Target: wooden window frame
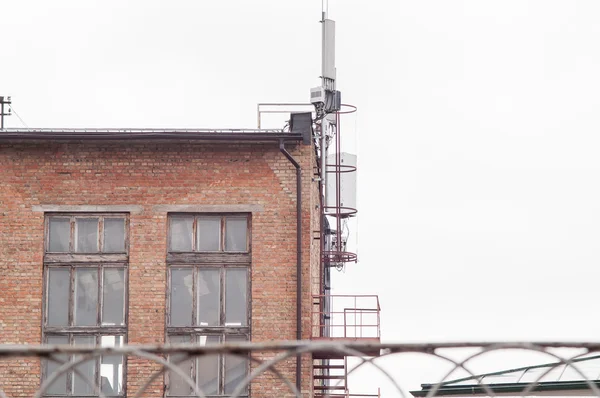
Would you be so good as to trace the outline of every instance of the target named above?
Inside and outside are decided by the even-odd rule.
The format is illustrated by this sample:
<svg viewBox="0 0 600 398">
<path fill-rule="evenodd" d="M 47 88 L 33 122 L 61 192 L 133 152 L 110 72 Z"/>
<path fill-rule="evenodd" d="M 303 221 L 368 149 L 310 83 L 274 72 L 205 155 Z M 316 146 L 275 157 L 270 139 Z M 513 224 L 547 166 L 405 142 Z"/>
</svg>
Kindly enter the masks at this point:
<svg viewBox="0 0 600 398">
<path fill-rule="evenodd" d="M 167 283 L 166 322 L 168 334 L 180 332 L 188 332 L 211 333 L 215 331 L 220 331 L 227 334 L 233 334 L 238 333 L 245 334 L 249 334 L 251 312 L 250 303 L 251 305 L 250 292 L 251 287 L 250 278 L 250 268 L 249 264 L 230 264 L 226 265 L 214 264 L 195 265 L 187 264 L 169 264 L 167 276 Z M 171 326 L 171 271 L 174 269 L 191 269 L 193 277 L 192 304 L 192 325 L 188 326 Z M 198 273 L 202 270 L 219 270 L 220 295 L 219 300 L 220 305 L 219 314 L 219 325 L 215 326 L 198 325 L 197 319 L 198 305 L 197 289 L 198 277 Z M 226 270 L 235 269 L 246 270 L 247 274 L 246 283 L 246 325 L 242 326 L 227 326 L 225 321 L 226 319 L 225 309 L 226 283 Z"/>
<path fill-rule="evenodd" d="M 251 255 L 252 218 L 250 213 L 169 213 L 167 219 L 167 284 L 165 314 L 165 339 L 169 342 L 171 337 L 184 336 L 195 342 L 199 336 L 218 336 L 222 342 L 231 337 L 240 337 L 251 341 L 251 301 L 251 270 Z M 219 326 L 205 326 L 197 325 L 198 298 L 197 294 L 198 274 L 199 270 L 211 270 L 219 270 L 220 295 L 219 299 L 220 311 Z M 172 269 L 191 269 L 193 277 L 192 300 L 192 326 L 171 326 L 171 273 Z M 243 269 L 247 270 L 246 289 L 246 326 L 225 326 L 226 269 Z M 221 217 L 220 244 L 220 251 L 197 251 L 197 222 L 200 217 Z M 171 251 L 170 232 L 171 218 L 193 217 L 192 252 L 181 252 Z M 225 251 L 226 223 L 227 218 L 243 218 L 247 219 L 246 244 L 247 250 L 242 252 Z M 224 393 L 225 379 L 225 362 L 224 355 L 219 355 L 219 391 Z M 165 380 L 164 397 L 176 398 L 181 396 L 169 394 L 169 372 L 165 372 Z M 191 378 L 196 382 L 196 359 L 192 358 Z M 249 397 L 251 393 L 249 384 L 247 394 L 239 397 Z M 247 374 L 250 374 L 250 360 L 248 360 Z M 227 397 L 221 393 L 218 397 Z"/>
<path fill-rule="evenodd" d="M 47 344 L 48 338 L 55 337 L 66 337 L 70 346 L 74 346 L 75 337 L 94 337 L 96 340 L 96 346 L 101 346 L 101 337 L 105 336 L 122 337 L 122 344 L 126 344 L 127 337 L 125 333 L 112 333 L 104 331 L 91 333 L 89 332 L 72 331 L 65 333 L 57 333 L 49 332 L 44 335 L 44 343 Z M 81 395 L 73 393 L 73 384 L 74 370 L 70 369 L 66 374 L 67 391 L 65 395 L 51 395 L 45 394 L 42 396 L 50 398 L 77 397 Z M 113 398 L 122 398 L 127 397 L 126 387 L 127 359 L 125 355 L 122 356 L 123 374 L 122 391 L 121 395 L 109 394 L 105 394 L 106 397 Z M 101 371 L 102 355 L 93 358 L 95 368 L 94 375 L 94 380 L 100 390 L 101 387 Z M 46 366 L 42 364 L 41 371 L 41 375 L 42 381 L 46 379 Z M 68 357 L 68 361 L 73 361 L 76 356 L 74 355 L 63 354 Z M 86 398 L 97 398 L 99 394 L 93 395 L 85 395 Z"/>
<path fill-rule="evenodd" d="M 250 340 L 250 335 L 245 333 L 220 333 L 212 332 L 208 333 L 202 332 L 195 332 L 181 333 L 172 333 L 167 336 L 169 343 L 171 338 L 176 337 L 184 337 L 188 338 L 188 343 L 195 344 L 200 336 L 219 337 L 219 342 L 222 343 L 226 342 L 227 338 L 242 338 L 249 342 Z M 219 379 L 219 385 L 218 389 L 219 393 L 215 395 L 210 395 L 206 394 L 207 398 L 218 397 L 226 398 L 230 395 L 225 395 L 225 383 L 226 377 L 225 360 L 227 355 L 220 354 L 218 355 Z M 197 361 L 200 357 L 187 358 L 192 361 L 190 378 L 196 383 L 197 381 Z M 179 398 L 188 397 L 190 396 L 174 395 L 168 394 L 169 376 L 170 372 L 166 371 L 165 374 L 166 385 L 165 390 L 165 397 L 172 398 Z M 246 398 L 250 397 L 250 383 L 247 387 L 247 393 L 239 395 L 240 398 Z M 247 375 L 250 375 L 250 360 L 248 357 L 247 362 Z"/>
<path fill-rule="evenodd" d="M 129 291 L 129 214 L 123 213 L 47 213 L 44 220 L 45 232 L 44 238 L 42 324 L 42 340 L 45 344 L 49 337 L 67 337 L 71 346 L 76 336 L 95 337 L 99 346 L 101 336 L 121 336 L 125 345 L 127 341 L 128 323 Z M 86 326 L 77 326 L 73 324 L 74 315 L 75 273 L 76 269 L 93 269 L 98 271 L 97 285 L 98 293 L 96 317 L 96 325 Z M 124 297 L 124 323 L 120 325 L 102 325 L 104 295 L 103 293 L 104 269 L 123 269 Z M 48 326 L 49 277 L 50 269 L 69 269 L 69 280 L 70 288 L 68 301 L 69 305 L 67 326 Z M 97 253 L 78 253 L 74 252 L 75 232 L 75 223 L 78 218 L 99 218 L 98 233 L 99 244 Z M 103 253 L 104 235 L 103 231 L 104 219 L 119 218 L 124 219 L 124 252 L 118 253 Z M 69 252 L 49 252 L 49 224 L 51 218 L 68 218 L 70 222 L 70 229 Z M 122 398 L 127 396 L 127 358 L 123 357 L 123 382 L 121 394 L 108 396 Z M 73 370 L 67 373 L 67 392 L 63 395 L 51 395 L 58 398 L 78 396 L 72 392 L 72 380 Z M 96 368 L 95 381 L 100 384 L 100 366 L 101 356 L 95 359 Z M 41 381 L 46 380 L 46 369 L 43 365 L 41 375 Z M 97 397 L 98 394 L 89 396 L 89 398 Z"/>
<path fill-rule="evenodd" d="M 245 213 L 173 213 L 168 215 L 167 228 L 167 250 L 170 255 L 177 255 L 189 253 L 206 255 L 215 254 L 249 254 L 251 251 L 251 218 L 249 214 Z M 210 218 L 220 218 L 220 223 L 219 250 L 211 251 L 204 251 L 198 250 L 198 220 L 205 217 Z M 192 251 L 171 251 L 171 235 L 170 233 L 171 221 L 173 218 L 178 219 L 193 218 L 192 229 Z M 230 251 L 226 250 L 226 223 L 227 219 L 246 219 L 247 223 L 246 228 L 246 250 L 242 251 Z"/>
<path fill-rule="evenodd" d="M 44 265 L 44 293 L 49 292 L 49 275 L 51 269 L 69 269 L 70 273 L 70 287 L 68 309 L 68 326 L 54 326 L 48 325 L 48 302 L 49 298 L 45 293 L 44 300 L 43 325 L 45 332 L 50 333 L 66 333 L 76 331 L 105 332 L 123 333 L 127 326 L 128 308 L 127 309 L 128 295 L 127 289 L 128 283 L 128 268 L 126 264 L 120 263 L 86 263 L 82 264 L 70 263 L 59 264 L 53 263 Z M 75 270 L 84 269 L 97 270 L 98 274 L 97 283 L 98 305 L 96 315 L 96 325 L 84 326 L 78 326 L 74 324 L 75 304 L 74 296 L 75 292 Z M 124 272 L 124 325 L 103 325 L 102 322 L 104 298 L 103 290 L 104 274 L 104 270 L 111 269 L 122 269 Z"/>
<path fill-rule="evenodd" d="M 129 253 L 129 219 L 128 214 L 120 213 L 79 213 L 71 214 L 49 213 L 45 215 L 44 258 L 44 263 L 96 262 L 127 262 Z M 98 235 L 98 252 L 90 253 L 75 252 L 75 242 L 76 220 L 81 218 L 99 218 Z M 124 218 L 124 223 L 125 233 L 124 252 L 117 253 L 111 252 L 103 252 L 104 246 L 104 220 L 107 218 Z M 53 218 L 70 219 L 70 229 L 69 252 L 49 252 L 50 236 L 50 219 Z"/>
</svg>

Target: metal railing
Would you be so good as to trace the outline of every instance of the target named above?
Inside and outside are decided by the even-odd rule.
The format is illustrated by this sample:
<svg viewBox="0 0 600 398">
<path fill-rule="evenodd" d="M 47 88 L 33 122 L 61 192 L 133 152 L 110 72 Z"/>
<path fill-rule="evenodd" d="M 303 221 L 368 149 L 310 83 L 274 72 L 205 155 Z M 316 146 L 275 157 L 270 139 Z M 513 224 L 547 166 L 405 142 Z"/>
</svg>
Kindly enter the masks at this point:
<svg viewBox="0 0 600 398">
<path fill-rule="evenodd" d="M 255 383 L 263 389 L 267 383 L 279 382 L 282 386 L 276 395 L 280 397 L 308 398 L 311 394 L 299 392 L 293 382 L 294 374 L 289 365 L 289 360 L 299 356 L 309 358 L 318 353 L 334 353 L 356 357 L 359 363 L 347 372 L 350 380 L 358 369 L 368 368 L 370 372 L 369 383 L 382 378 L 389 386 L 376 395 L 388 398 L 398 397 L 481 396 L 506 395 L 507 383 L 481 382 L 486 378 L 503 373 L 495 372 L 482 375 L 473 369 L 478 360 L 494 358 L 494 354 L 504 354 L 525 353 L 535 353 L 552 358 L 554 362 L 536 366 L 538 372 L 531 378 L 514 383 L 511 396 L 556 395 L 600 396 L 600 377 L 597 364 L 586 369 L 587 360 L 597 359 L 600 349 L 600 343 L 574 342 L 512 342 L 476 343 L 470 342 L 411 344 L 369 343 L 342 343 L 334 341 L 284 341 L 263 343 L 240 342 L 201 346 L 197 345 L 133 345 L 117 347 L 14 345 L 0 345 L 0 398 L 31 396 L 40 398 L 48 395 L 47 387 L 61 375 L 72 371 L 85 379 L 85 375 L 78 371 L 78 365 L 91 359 L 109 355 L 122 355 L 127 361 L 139 364 L 140 360 L 155 363 L 145 371 L 129 375 L 127 382 L 136 387 L 126 393 L 128 397 L 142 397 L 150 384 L 161 384 L 164 373 L 173 372 L 188 384 L 193 392 L 189 396 L 206 398 L 208 394 L 174 363 L 169 362 L 168 357 L 176 355 L 181 362 L 191 358 L 214 355 L 230 355 L 249 359 L 252 365 L 247 376 L 237 381 L 235 390 L 227 396 L 233 398 L 244 396 L 246 387 L 250 386 L 251 396 L 259 396 L 259 389 L 252 395 Z M 412 370 L 415 366 L 414 356 L 406 357 L 413 353 L 449 365 L 440 372 L 436 380 L 427 379 L 419 381 L 434 383 L 421 385 L 424 390 L 408 392 L 400 383 L 406 377 L 398 366 L 399 360 L 407 358 Z M 55 361 L 61 365 L 39 385 L 39 367 L 33 363 L 40 359 Z M 546 379 L 556 372 L 568 367 L 578 380 L 563 380 L 565 384 L 551 383 Z M 393 367 L 384 367 L 379 360 L 395 356 Z M 345 398 L 377 396 L 366 394 L 350 393 L 344 389 Z M 381 353 L 377 357 L 365 358 L 362 353 L 376 349 Z M 459 370 L 468 377 L 450 381 Z M 463 395 L 457 393 L 451 386 L 466 387 Z M 100 390 L 90 396 L 107 398 Z M 425 373 L 431 378 L 430 366 L 424 365 Z M 76 356 L 77 360 L 63 360 L 69 356 Z M 32 363 L 30 368 L 25 368 L 24 363 Z M 518 368 L 516 373 L 521 374 L 523 368 Z M 24 392 L 38 388 L 31 394 Z M 260 378 L 268 373 L 269 377 L 265 379 Z M 21 374 L 14 373 L 18 367 Z M 587 372 L 592 367 L 593 373 Z M 548 390 L 549 386 L 556 390 Z"/>
<path fill-rule="evenodd" d="M 377 295 L 315 295 L 313 298 L 312 319 L 313 323 L 312 330 L 312 339 L 322 338 L 335 339 L 335 338 L 354 339 L 362 339 L 366 338 L 380 340 L 380 307 L 379 300 Z"/>
</svg>

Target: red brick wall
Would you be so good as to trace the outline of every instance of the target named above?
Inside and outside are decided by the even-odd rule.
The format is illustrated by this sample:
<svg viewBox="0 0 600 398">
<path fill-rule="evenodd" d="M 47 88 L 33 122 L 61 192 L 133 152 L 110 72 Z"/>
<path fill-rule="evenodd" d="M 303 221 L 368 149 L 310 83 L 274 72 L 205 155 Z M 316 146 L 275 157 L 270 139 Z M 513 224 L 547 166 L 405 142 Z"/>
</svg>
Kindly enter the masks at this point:
<svg viewBox="0 0 600 398">
<path fill-rule="evenodd" d="M 130 239 L 128 344 L 163 343 L 166 281 L 166 213 L 153 211 L 153 206 L 164 204 L 255 204 L 263 206 L 263 211 L 252 214 L 252 341 L 263 341 L 296 338 L 296 190 L 295 169 L 280 152 L 276 144 L 234 145 L 187 143 L 93 143 L 0 144 L 0 343 L 40 344 L 41 338 L 43 243 L 43 213 L 31 210 L 34 205 L 142 205 L 142 213 L 130 215 Z M 311 211 L 316 211 L 311 195 L 314 155 L 311 146 L 291 147 L 290 151 L 303 167 L 303 257 L 303 322 L 304 338 L 310 338 L 310 313 Z M 12 397 L 30 397 L 39 385 L 39 360 L 0 362 L 0 386 Z M 129 359 L 128 364 L 128 394 L 132 395 L 148 376 L 160 367 L 143 360 Z M 270 375 L 266 375 L 252 385 L 254 397 L 284 396 L 285 387 Z M 310 391 L 311 360 L 303 360 L 303 391 Z M 295 379 L 295 359 L 279 366 L 280 371 L 294 383 Z M 145 396 L 162 397 L 162 380 L 153 384 Z"/>
</svg>

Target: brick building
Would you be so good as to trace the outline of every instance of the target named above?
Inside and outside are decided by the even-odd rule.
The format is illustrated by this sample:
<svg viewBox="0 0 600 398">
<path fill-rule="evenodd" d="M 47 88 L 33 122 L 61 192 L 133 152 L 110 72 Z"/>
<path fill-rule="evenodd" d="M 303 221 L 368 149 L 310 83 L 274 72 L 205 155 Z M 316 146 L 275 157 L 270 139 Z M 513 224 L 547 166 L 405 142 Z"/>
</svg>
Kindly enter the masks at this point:
<svg viewBox="0 0 600 398">
<path fill-rule="evenodd" d="M 261 130 L 208 131 L 204 130 L 9 130 L 0 131 L 0 344 L 91 344 L 102 345 L 184 343 L 206 344 L 248 340 L 255 342 L 314 338 L 314 296 L 323 293 L 319 234 L 321 217 L 318 179 L 313 178 L 319 170 L 313 141 L 307 134 Z M 53 396 L 98 396 L 94 389 L 81 379 L 82 373 L 96 382 L 107 396 L 132 396 L 159 366 L 152 361 L 115 356 L 88 361 L 55 381 L 46 392 Z M 249 370 L 249 362 L 238 358 L 211 357 L 187 361 L 180 365 L 207 394 L 227 396 Z M 0 362 L 0 387 L 11 397 L 31 397 L 58 365 L 34 359 Z M 284 376 L 302 385 L 303 395 L 313 396 L 313 359 L 305 358 L 300 365 L 294 357 L 278 368 Z M 168 375 L 154 382 L 143 396 L 154 397 L 190 395 L 189 386 Z M 254 397 L 277 397 L 288 389 L 274 376 L 266 373 L 251 384 L 248 394 Z"/>
</svg>

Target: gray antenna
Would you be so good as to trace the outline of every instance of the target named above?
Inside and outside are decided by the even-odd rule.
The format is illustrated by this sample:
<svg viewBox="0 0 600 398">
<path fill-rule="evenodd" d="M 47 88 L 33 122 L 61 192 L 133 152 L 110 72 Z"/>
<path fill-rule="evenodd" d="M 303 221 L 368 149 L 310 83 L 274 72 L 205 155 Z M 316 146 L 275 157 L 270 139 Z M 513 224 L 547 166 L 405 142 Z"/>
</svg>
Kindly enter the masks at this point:
<svg viewBox="0 0 600 398">
<path fill-rule="evenodd" d="M 323 119 L 327 114 L 339 111 L 341 107 L 341 97 L 340 92 L 336 90 L 335 44 L 335 21 L 328 18 L 328 0 L 322 0 L 322 17 L 321 21 L 322 27 L 322 53 L 321 86 L 311 89 L 311 103 L 315 106 L 318 120 Z"/>
<path fill-rule="evenodd" d="M 319 146 L 321 159 L 321 177 L 324 194 L 325 195 L 327 174 L 326 169 L 327 148 L 329 140 L 333 133 L 333 126 L 335 123 L 335 117 L 326 117 L 330 114 L 334 114 L 341 109 L 341 96 L 340 92 L 336 90 L 335 45 L 335 21 L 328 18 L 329 0 L 322 0 L 321 22 L 322 26 L 322 55 L 321 86 L 310 89 L 310 101 L 315 106 L 316 114 L 316 120 L 320 125 L 320 144 Z"/>
</svg>

